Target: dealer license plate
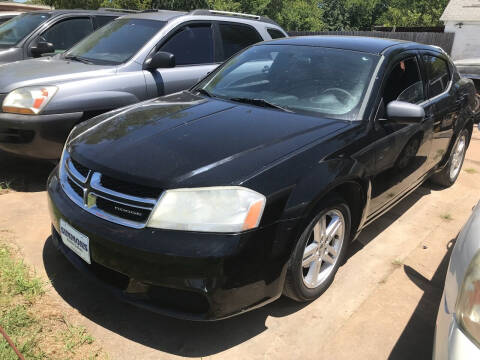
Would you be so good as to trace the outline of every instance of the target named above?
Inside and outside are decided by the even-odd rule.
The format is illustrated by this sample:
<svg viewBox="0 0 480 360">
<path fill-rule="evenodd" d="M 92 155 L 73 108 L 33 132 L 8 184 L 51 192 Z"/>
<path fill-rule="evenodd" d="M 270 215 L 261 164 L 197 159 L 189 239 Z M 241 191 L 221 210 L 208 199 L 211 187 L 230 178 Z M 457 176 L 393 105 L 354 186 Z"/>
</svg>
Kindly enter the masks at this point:
<svg viewBox="0 0 480 360">
<path fill-rule="evenodd" d="M 61 219 L 60 222 L 60 232 L 61 238 L 64 244 L 74 252 L 81 258 L 89 264 L 91 264 L 90 252 L 89 243 L 89 238 L 85 235 L 80 232 Z"/>
</svg>

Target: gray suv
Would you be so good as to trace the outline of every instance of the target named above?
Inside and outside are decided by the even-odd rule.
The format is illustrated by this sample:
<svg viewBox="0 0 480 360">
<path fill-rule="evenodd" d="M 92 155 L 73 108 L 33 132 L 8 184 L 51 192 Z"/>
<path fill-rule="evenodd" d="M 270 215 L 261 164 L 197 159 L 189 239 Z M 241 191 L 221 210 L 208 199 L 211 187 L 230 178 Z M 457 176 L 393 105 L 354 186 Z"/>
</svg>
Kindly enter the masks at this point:
<svg viewBox="0 0 480 360">
<path fill-rule="evenodd" d="M 65 53 L 51 57 L 28 60 L 0 66 L 0 99 L 2 106 L 0 117 L 0 149 L 15 154 L 44 159 L 59 159 L 65 139 L 74 125 L 99 114 L 144 100 L 186 89 L 192 86 L 226 59 L 247 46 L 265 40 L 287 36 L 284 30 L 270 19 L 252 15 L 203 10 L 197 10 L 189 13 L 169 11 L 146 12 L 124 16 L 115 20 L 90 35 Z"/>
<path fill-rule="evenodd" d="M 48 11 L 38 11 L 21 14 L 7 21 L 0 24 L 0 63 L 11 62 L 31 58 L 39 57 L 47 53 L 60 53 L 68 49 L 91 33 L 110 22 L 119 16 L 126 14 L 125 12 L 102 10 L 52 10 Z"/>
</svg>

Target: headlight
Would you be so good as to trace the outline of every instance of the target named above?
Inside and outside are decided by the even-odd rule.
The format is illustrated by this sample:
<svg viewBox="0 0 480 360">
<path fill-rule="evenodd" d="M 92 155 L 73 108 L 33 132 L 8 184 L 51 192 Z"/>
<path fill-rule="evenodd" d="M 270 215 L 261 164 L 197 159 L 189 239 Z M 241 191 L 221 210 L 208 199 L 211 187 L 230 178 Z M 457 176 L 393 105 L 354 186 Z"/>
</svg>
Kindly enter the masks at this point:
<svg viewBox="0 0 480 360">
<path fill-rule="evenodd" d="M 53 86 L 33 86 L 31 87 L 26 87 L 17 89 L 10 92 L 3 101 L 3 111 L 8 113 L 29 114 L 39 114 L 42 110 L 49 102 L 53 97 L 57 91 L 57 87 Z"/>
<path fill-rule="evenodd" d="M 264 210 L 266 199 L 263 195 L 246 188 L 233 186 L 217 187 L 182 189 L 168 190 L 161 197 L 148 222 L 147 226 L 156 228 L 191 231 L 220 232 L 238 232 L 254 228 L 258 226 Z"/>
<path fill-rule="evenodd" d="M 480 345 L 480 252 L 477 253 L 471 262 L 466 272 L 462 287 L 457 300 L 456 309 L 456 315 L 460 325 L 468 335 Z"/>
</svg>

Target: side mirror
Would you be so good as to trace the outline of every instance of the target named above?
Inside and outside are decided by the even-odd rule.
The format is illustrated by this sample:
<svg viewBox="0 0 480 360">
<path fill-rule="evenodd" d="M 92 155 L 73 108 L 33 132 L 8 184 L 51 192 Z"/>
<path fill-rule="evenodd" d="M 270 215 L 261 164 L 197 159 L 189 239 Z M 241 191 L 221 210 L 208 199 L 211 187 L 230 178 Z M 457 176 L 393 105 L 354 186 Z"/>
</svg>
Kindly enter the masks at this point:
<svg viewBox="0 0 480 360">
<path fill-rule="evenodd" d="M 423 120 L 425 116 L 425 111 L 421 106 L 401 101 L 393 101 L 388 103 L 386 112 L 388 120 L 396 123 L 405 124 L 417 123 Z"/>
<path fill-rule="evenodd" d="M 154 70 L 160 68 L 172 68 L 176 66 L 175 58 L 174 54 L 167 52 L 159 51 L 150 58 L 145 61 L 144 68 L 146 70 Z"/>
<path fill-rule="evenodd" d="M 38 41 L 35 46 L 31 47 L 31 52 L 34 57 L 39 57 L 44 54 L 49 53 L 54 53 L 55 51 L 54 45 L 52 43 L 44 41 Z"/>
</svg>

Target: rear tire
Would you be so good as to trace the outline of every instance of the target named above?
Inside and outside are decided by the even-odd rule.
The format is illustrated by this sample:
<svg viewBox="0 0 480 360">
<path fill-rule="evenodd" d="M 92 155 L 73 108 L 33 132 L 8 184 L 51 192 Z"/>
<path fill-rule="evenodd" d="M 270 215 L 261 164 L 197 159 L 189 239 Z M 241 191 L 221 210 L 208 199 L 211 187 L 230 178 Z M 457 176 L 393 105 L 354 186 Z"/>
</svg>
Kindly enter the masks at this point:
<svg viewBox="0 0 480 360">
<path fill-rule="evenodd" d="M 474 116 L 474 122 L 475 124 L 479 124 L 480 120 L 480 93 L 476 93 L 475 96 L 475 103 L 473 112 Z"/>
<path fill-rule="evenodd" d="M 454 184 L 458 177 L 460 173 L 464 160 L 467 148 L 470 135 L 467 129 L 463 129 L 458 136 L 453 147 L 452 147 L 447 164 L 439 173 L 433 175 L 430 180 L 434 183 L 441 186 L 445 187 L 449 187 Z"/>
<path fill-rule="evenodd" d="M 322 294 L 331 284 L 339 267 L 343 263 L 350 240 L 351 215 L 349 207 L 340 196 L 331 196 L 321 201 L 322 205 L 311 218 L 298 240 L 289 262 L 284 289 L 284 294 L 295 301 L 303 302 L 313 300 Z"/>
</svg>

